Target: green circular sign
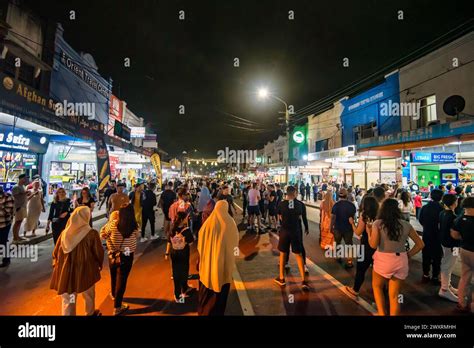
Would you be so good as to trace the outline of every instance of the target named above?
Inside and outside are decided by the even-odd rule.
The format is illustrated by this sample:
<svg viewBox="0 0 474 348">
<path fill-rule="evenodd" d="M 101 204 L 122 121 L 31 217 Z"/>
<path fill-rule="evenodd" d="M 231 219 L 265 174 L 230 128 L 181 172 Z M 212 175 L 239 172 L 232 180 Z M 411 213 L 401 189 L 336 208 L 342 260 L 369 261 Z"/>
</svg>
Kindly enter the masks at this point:
<svg viewBox="0 0 474 348">
<path fill-rule="evenodd" d="M 305 138 L 304 133 L 301 131 L 296 131 L 293 135 L 293 140 L 297 143 L 299 144 L 304 142 Z"/>
</svg>

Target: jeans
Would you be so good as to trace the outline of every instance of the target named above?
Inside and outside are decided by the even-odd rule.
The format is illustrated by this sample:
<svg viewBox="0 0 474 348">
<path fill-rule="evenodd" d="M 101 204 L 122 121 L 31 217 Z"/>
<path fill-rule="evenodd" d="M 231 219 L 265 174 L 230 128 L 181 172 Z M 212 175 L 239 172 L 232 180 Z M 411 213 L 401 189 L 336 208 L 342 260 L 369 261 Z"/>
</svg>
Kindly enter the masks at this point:
<svg viewBox="0 0 474 348">
<path fill-rule="evenodd" d="M 441 245 L 437 246 L 425 243 L 425 246 L 422 251 L 422 263 L 423 273 L 425 276 L 429 276 L 431 267 L 432 269 L 432 278 L 436 280 L 439 276 L 441 267 L 442 252 Z"/>
<path fill-rule="evenodd" d="M 448 290 L 449 286 L 451 282 L 451 275 L 458 257 L 457 255 L 453 255 L 454 248 L 448 248 L 443 246 L 443 256 L 441 262 L 441 289 Z"/>
<path fill-rule="evenodd" d="M 76 293 L 70 294 L 65 293 L 61 295 L 62 301 L 62 316 L 76 316 L 76 311 L 77 295 Z M 90 287 L 90 288 L 83 292 L 81 294 L 84 300 L 85 304 L 86 315 L 92 315 L 95 310 L 95 284 Z"/>
<path fill-rule="evenodd" d="M 132 267 L 133 263 L 134 254 L 132 252 L 128 257 L 122 252 L 120 265 L 110 265 L 111 281 L 111 290 L 112 294 L 115 298 L 114 303 L 114 308 L 120 308 L 122 305 L 123 298 L 126 288 L 128 277 Z"/>
<path fill-rule="evenodd" d="M 458 303 L 461 307 L 470 309 L 472 301 L 472 294 L 471 283 L 473 275 L 474 269 L 474 252 L 466 250 L 461 248 L 461 277 L 458 286 Z"/>
<path fill-rule="evenodd" d="M 6 226 L 2 228 L 0 228 L 0 245 L 4 245 L 5 247 L 5 252 L 7 252 L 7 246 L 9 234 L 11 227 L 11 223 Z M 2 262 L 3 264 L 10 263 L 10 258 L 8 257 L 4 257 Z"/>
<path fill-rule="evenodd" d="M 365 277 L 366 273 L 370 266 L 373 262 L 373 256 L 376 250 L 369 247 L 371 246 L 367 245 L 362 245 L 364 248 L 364 253 L 365 253 L 363 261 L 358 261 L 356 265 L 356 272 L 354 284 L 353 289 L 358 293 L 365 279 Z"/>
</svg>

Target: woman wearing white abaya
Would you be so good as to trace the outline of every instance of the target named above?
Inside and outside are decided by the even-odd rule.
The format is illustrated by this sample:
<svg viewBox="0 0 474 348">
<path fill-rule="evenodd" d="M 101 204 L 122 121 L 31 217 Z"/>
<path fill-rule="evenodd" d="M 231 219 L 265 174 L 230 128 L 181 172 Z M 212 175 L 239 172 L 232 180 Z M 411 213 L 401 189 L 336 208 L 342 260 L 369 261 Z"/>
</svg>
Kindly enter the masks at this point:
<svg viewBox="0 0 474 348">
<path fill-rule="evenodd" d="M 224 315 L 235 261 L 235 257 L 238 246 L 239 235 L 235 220 L 228 214 L 228 204 L 226 200 L 222 200 L 217 202 L 213 211 L 200 229 L 197 249 L 199 254 L 199 261 L 198 266 L 200 279 L 198 301 L 198 315 Z"/>
</svg>

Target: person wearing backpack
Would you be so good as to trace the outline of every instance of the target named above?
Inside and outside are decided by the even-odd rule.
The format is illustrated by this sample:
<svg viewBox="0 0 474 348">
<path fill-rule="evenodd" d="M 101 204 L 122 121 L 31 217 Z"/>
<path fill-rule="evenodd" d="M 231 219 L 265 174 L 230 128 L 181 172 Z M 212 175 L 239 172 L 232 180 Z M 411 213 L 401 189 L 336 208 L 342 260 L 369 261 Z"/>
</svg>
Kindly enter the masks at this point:
<svg viewBox="0 0 474 348">
<path fill-rule="evenodd" d="M 128 277 L 132 268 L 134 255 L 137 245 L 137 241 L 140 235 L 139 227 L 135 217 L 135 213 L 132 205 L 128 204 L 111 213 L 109 220 L 102 228 L 100 234 L 101 238 L 106 240 L 108 253 L 111 279 L 111 292 L 110 296 L 114 301 L 114 315 L 120 315 L 130 308 L 128 305 L 122 305 L 123 298 L 126 288 Z"/>
<path fill-rule="evenodd" d="M 184 303 L 185 300 L 194 289 L 188 285 L 190 250 L 189 245 L 194 242 L 194 238 L 187 223 L 188 215 L 186 212 L 178 212 L 171 229 L 165 255 L 165 259 L 171 258 L 172 273 L 174 284 L 174 299 L 176 303 Z"/>
</svg>

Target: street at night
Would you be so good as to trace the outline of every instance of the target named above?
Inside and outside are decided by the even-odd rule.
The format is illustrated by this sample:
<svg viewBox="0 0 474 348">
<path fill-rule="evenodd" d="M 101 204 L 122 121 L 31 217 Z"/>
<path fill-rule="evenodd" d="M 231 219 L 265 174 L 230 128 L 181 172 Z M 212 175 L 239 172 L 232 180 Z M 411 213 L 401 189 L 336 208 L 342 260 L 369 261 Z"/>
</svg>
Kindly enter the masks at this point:
<svg viewBox="0 0 474 348">
<path fill-rule="evenodd" d="M 0 0 L 0 327 L 0 348 L 49 344 L 90 346 L 117 345 L 261 344 L 391 345 L 472 346 L 474 247 L 474 11 L 473 1 L 367 0 L 329 2 L 302 0 L 221 1 L 201 0 Z"/>
</svg>

